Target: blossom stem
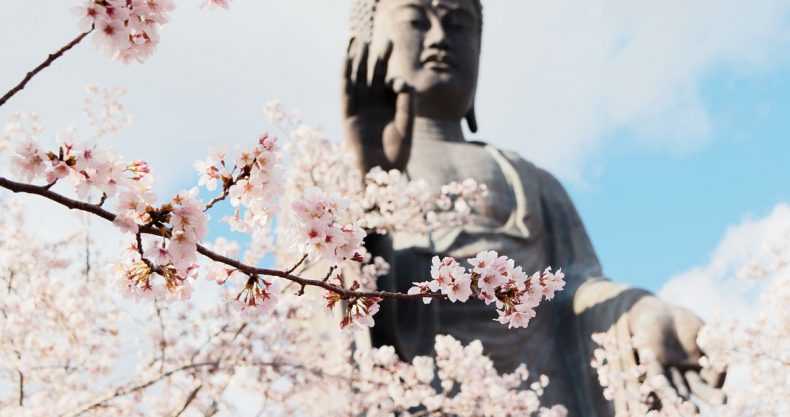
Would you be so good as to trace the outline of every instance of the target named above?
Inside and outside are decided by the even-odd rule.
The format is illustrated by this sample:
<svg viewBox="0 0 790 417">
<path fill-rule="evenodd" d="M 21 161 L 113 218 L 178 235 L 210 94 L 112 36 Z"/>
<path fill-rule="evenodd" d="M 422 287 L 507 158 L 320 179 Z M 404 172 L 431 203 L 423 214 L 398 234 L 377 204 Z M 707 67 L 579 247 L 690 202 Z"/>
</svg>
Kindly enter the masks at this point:
<svg viewBox="0 0 790 417">
<path fill-rule="evenodd" d="M 309 254 L 304 254 L 300 260 L 291 268 L 286 271 L 286 273 L 292 273 L 307 259 L 308 255 Z"/>
<path fill-rule="evenodd" d="M 254 267 L 212 251 L 197 243 L 197 252 L 214 261 L 233 267 L 246 274 L 279 277 L 304 286 L 312 286 L 319 287 L 337 294 L 343 299 L 358 298 L 371 298 L 413 300 L 427 298 L 444 299 L 447 295 L 434 293 L 424 294 L 407 294 L 398 292 L 376 291 L 357 291 L 347 289 L 319 280 L 300 277 L 282 270 Z M 71 209 L 88 212 L 111 222 L 116 218 L 115 214 L 93 204 L 73 199 L 52 191 L 48 187 L 16 182 L 0 176 L 0 187 L 7 189 L 15 193 L 27 193 L 41 196 Z M 160 236 L 162 231 L 150 225 L 144 225 L 139 228 L 139 233 Z"/>
<path fill-rule="evenodd" d="M 75 38 L 55 52 L 51 54 L 40 64 L 32 70 L 28 72 L 22 80 L 22 81 L 12 88 L 4 95 L 0 99 L 0 107 L 4 105 L 10 98 L 23 89 L 32 78 L 59 58 L 66 52 L 81 42 L 87 35 L 93 31 L 93 28 L 80 34 Z"/>
</svg>

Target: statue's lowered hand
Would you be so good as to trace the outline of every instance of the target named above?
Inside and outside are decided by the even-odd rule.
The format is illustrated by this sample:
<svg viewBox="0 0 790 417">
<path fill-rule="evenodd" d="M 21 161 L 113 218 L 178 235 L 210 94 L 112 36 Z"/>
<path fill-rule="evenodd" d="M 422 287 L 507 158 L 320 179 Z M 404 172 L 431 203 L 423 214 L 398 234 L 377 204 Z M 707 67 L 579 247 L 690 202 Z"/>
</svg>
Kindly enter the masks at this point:
<svg viewBox="0 0 790 417">
<path fill-rule="evenodd" d="M 656 361 L 651 367 L 648 362 L 648 373 L 665 375 L 681 397 L 688 399 L 692 395 L 709 404 L 722 404 L 726 398 L 720 389 L 723 384 L 725 375 L 700 368 L 699 361 L 703 354 L 697 343 L 697 336 L 704 323 L 694 314 L 687 309 L 671 305 L 653 296 L 647 296 L 637 301 L 629 312 L 629 324 L 631 333 L 639 342 L 639 349 L 649 349 L 655 356 Z"/>
<path fill-rule="evenodd" d="M 346 59 L 341 95 L 346 140 L 350 148 L 356 153 L 360 169 L 365 172 L 378 165 L 386 170 L 393 169 L 404 170 L 408 161 L 411 148 L 414 119 L 414 95 L 410 86 L 403 80 L 396 77 L 388 79 L 387 67 L 393 46 L 390 41 L 375 60 L 372 73 L 368 77 L 368 63 L 370 51 L 370 44 L 352 41 Z"/>
</svg>

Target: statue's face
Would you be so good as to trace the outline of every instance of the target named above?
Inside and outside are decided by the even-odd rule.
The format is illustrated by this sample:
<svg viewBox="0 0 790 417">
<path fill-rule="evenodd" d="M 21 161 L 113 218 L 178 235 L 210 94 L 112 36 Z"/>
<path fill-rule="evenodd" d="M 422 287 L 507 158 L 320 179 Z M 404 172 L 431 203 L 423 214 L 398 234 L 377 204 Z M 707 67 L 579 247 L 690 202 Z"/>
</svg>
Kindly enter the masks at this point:
<svg viewBox="0 0 790 417">
<path fill-rule="evenodd" d="M 422 116 L 448 118 L 453 117 L 462 118 L 471 106 L 477 82 L 480 47 L 480 17 L 472 0 L 380 0 L 375 16 L 373 37 L 371 41 L 371 51 L 373 56 L 382 51 L 388 41 L 393 41 L 393 49 L 388 66 L 388 78 L 401 77 L 417 91 L 417 112 Z"/>
</svg>

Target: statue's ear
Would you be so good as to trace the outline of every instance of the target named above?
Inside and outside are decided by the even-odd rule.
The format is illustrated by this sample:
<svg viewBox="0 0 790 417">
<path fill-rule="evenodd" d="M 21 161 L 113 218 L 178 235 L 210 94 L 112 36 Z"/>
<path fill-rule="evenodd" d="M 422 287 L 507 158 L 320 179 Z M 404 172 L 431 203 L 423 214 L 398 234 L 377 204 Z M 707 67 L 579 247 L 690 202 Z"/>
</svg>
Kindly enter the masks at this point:
<svg viewBox="0 0 790 417">
<path fill-rule="evenodd" d="M 478 127 L 475 114 L 474 105 L 472 105 L 472 106 L 467 113 L 465 117 L 467 124 L 469 128 L 472 133 L 476 133 L 478 129 Z"/>
</svg>

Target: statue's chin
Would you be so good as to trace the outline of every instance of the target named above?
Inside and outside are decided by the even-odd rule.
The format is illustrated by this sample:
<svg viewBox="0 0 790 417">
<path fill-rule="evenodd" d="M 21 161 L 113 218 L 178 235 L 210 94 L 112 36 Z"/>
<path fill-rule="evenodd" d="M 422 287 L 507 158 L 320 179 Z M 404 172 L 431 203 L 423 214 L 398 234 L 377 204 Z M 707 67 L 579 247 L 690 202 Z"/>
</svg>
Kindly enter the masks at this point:
<svg viewBox="0 0 790 417">
<path fill-rule="evenodd" d="M 462 107 L 466 108 L 465 103 L 471 100 L 474 90 L 474 82 L 469 82 L 462 76 L 456 72 L 450 71 L 436 71 L 423 69 L 416 78 L 412 85 L 416 92 L 422 100 L 428 100 L 443 107 L 458 104 L 463 104 Z"/>
</svg>

